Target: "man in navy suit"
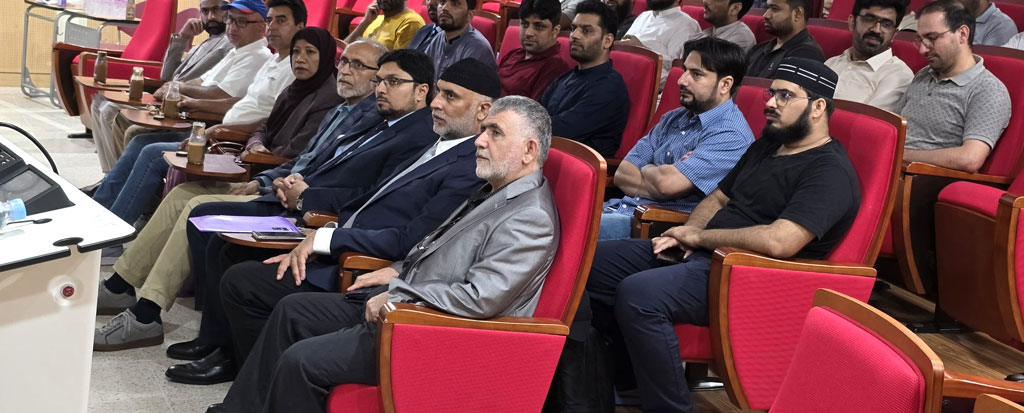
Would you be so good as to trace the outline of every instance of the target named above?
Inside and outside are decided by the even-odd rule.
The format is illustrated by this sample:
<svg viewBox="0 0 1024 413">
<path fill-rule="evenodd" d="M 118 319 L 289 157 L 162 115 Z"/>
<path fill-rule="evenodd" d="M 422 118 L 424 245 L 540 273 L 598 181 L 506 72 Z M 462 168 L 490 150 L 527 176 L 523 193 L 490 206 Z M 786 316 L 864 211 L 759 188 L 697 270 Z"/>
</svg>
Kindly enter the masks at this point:
<svg viewBox="0 0 1024 413">
<path fill-rule="evenodd" d="M 418 240 L 438 226 L 484 182 L 476 176 L 476 151 L 473 140 L 488 112 L 492 100 L 500 96 L 500 82 L 495 70 L 473 59 L 466 59 L 451 66 L 440 78 L 437 96 L 431 104 L 433 130 L 442 137 L 420 154 L 409 159 L 374 188 L 353 199 L 335 188 L 306 188 L 300 198 L 304 210 L 327 210 L 336 212 L 339 218 L 337 229 L 319 229 L 316 237 L 302 243 L 290 253 L 260 262 L 266 255 L 244 247 L 226 246 L 215 240 L 208 245 L 206 257 L 220 248 L 220 258 L 208 265 L 204 294 L 208 295 L 199 341 L 216 343 L 222 350 L 232 347 L 230 332 L 234 337 L 235 360 L 242 361 L 249 353 L 267 317 L 280 299 L 295 292 L 337 291 L 338 256 L 345 251 L 355 251 L 393 260 L 401 258 Z M 173 379 L 184 382 L 214 382 L 232 377 L 234 366 L 225 364 L 225 351 L 215 351 L 203 360 L 170 368 L 166 374 Z M 378 94 L 409 86 L 401 81 L 407 78 L 394 67 L 384 64 L 377 75 L 384 86 L 377 89 Z M 225 269 L 220 285 L 224 304 L 211 302 L 218 286 L 212 282 Z M 322 258 L 307 264 L 315 250 Z M 286 194 L 284 203 L 291 204 L 292 197 Z M 238 322 L 229 324 L 225 313 Z"/>
</svg>

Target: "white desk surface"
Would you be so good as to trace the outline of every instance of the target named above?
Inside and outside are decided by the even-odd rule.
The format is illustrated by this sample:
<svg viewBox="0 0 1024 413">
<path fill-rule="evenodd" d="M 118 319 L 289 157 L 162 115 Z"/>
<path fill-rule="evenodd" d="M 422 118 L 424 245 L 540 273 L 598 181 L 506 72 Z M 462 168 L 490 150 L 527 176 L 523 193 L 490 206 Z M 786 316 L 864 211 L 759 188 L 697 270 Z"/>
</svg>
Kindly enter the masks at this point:
<svg viewBox="0 0 1024 413">
<path fill-rule="evenodd" d="M 37 160 L 27 154 L 5 138 L 0 137 L 0 144 L 46 175 L 61 186 L 68 198 L 75 206 L 29 215 L 26 219 L 49 218 L 53 220 L 43 224 L 10 224 L 0 231 L 0 272 L 70 255 L 70 248 L 75 247 L 81 253 L 124 243 L 134 238 L 136 229 L 87 196 L 67 181 L 53 173 L 48 162 Z M 83 240 L 75 246 L 53 246 L 54 241 L 80 236 Z"/>
</svg>

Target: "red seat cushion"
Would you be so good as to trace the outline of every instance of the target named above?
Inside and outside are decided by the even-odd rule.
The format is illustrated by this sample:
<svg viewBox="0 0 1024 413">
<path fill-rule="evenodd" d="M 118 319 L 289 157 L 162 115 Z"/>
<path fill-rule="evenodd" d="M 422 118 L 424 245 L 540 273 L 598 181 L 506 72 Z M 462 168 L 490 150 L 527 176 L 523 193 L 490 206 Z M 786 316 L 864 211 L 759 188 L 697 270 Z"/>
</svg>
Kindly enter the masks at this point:
<svg viewBox="0 0 1024 413">
<path fill-rule="evenodd" d="M 1017 167 L 1024 152 L 1024 112 L 1017 110 L 1013 110 L 1007 127 L 980 171 L 982 173 L 1000 176 L 1015 176 L 1018 171 Z M 1007 88 L 1011 101 L 1011 107 L 1016 108 L 1024 107 L 1024 79 L 1020 75 L 1024 70 L 1024 60 L 1013 57 L 980 54 L 984 57 L 985 68 L 995 75 Z"/>
<path fill-rule="evenodd" d="M 764 114 L 765 105 L 764 94 L 764 88 L 742 84 L 734 100 L 747 121 L 748 125 L 756 138 L 760 137 L 766 122 L 766 118 Z"/>
<path fill-rule="evenodd" d="M 704 19 L 704 8 L 701 6 L 693 6 L 683 5 L 681 7 L 682 11 L 697 21 L 699 25 L 702 30 L 706 29 L 712 25 Z"/>
<path fill-rule="evenodd" d="M 912 413 L 923 411 L 925 394 L 925 379 L 914 363 L 899 350 L 870 330 L 832 310 L 818 307 L 811 309 L 807 316 L 794 359 L 777 398 L 770 408 L 770 413 L 809 412 L 851 413 L 860 412 Z"/>
<path fill-rule="evenodd" d="M 153 61 L 161 61 L 168 45 L 170 33 L 174 30 L 171 24 L 177 13 L 176 1 L 169 0 L 148 0 L 135 34 L 126 46 L 121 57 L 127 59 Z"/>
<path fill-rule="evenodd" d="M 681 324 L 676 324 L 674 328 L 676 336 L 681 339 L 679 349 L 682 360 L 710 360 L 713 356 L 711 348 L 710 331 L 709 327 Z"/>
<path fill-rule="evenodd" d="M 472 20 L 472 26 L 483 35 L 493 49 L 496 44 L 497 35 L 497 23 L 489 18 L 480 16 L 474 16 Z"/>
<path fill-rule="evenodd" d="M 940 193 L 938 197 L 938 201 L 947 203 L 965 208 L 994 218 L 996 216 L 1000 197 L 1005 193 L 1003 190 L 984 185 L 974 183 L 966 181 L 957 181 L 946 186 Z"/>
<path fill-rule="evenodd" d="M 657 98 L 661 66 L 657 61 L 644 55 L 614 50 L 610 53 L 614 67 L 622 77 L 628 90 L 630 103 L 628 118 L 619 147 L 615 155 L 616 158 L 624 158 L 640 138 L 642 138 L 648 126 L 648 122 L 653 109 L 652 104 Z"/>
<path fill-rule="evenodd" d="M 496 2 L 486 2 L 481 5 L 481 10 L 488 11 L 496 14 L 500 12 L 501 4 L 502 3 Z"/>
<path fill-rule="evenodd" d="M 333 388 L 328 397 L 327 402 L 327 412 L 358 412 L 362 413 L 383 412 L 378 386 L 374 386 L 357 384 L 343 384 Z"/>
<path fill-rule="evenodd" d="M 842 54 L 845 50 L 852 46 L 852 33 L 848 30 L 834 27 L 814 25 L 807 25 L 808 30 L 817 43 L 821 48 L 826 58 L 828 58 Z"/>
</svg>

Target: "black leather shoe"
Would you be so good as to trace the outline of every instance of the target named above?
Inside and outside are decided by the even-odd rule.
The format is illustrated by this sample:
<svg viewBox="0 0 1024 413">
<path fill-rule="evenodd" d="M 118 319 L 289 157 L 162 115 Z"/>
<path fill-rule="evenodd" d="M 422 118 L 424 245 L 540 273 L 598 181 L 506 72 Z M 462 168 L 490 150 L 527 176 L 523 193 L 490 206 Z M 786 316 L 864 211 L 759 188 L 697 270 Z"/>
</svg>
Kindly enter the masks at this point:
<svg viewBox="0 0 1024 413">
<path fill-rule="evenodd" d="M 167 357 L 178 360 L 198 360 L 204 358 L 219 347 L 215 345 L 202 345 L 198 344 L 198 339 L 174 344 L 169 346 L 166 352 Z"/>
<path fill-rule="evenodd" d="M 174 365 L 168 368 L 165 375 L 172 381 L 189 384 L 206 385 L 232 381 L 235 377 L 237 373 L 233 359 L 228 356 L 219 348 L 200 360 L 184 364 Z"/>
<path fill-rule="evenodd" d="M 1015 373 L 1017 374 L 1013 374 L 1006 376 L 1005 380 L 1009 381 L 1020 382 L 1024 382 L 1024 373 Z"/>
<path fill-rule="evenodd" d="M 216 403 L 208 406 L 206 413 L 219 413 L 226 412 L 226 410 L 223 405 L 222 403 Z"/>
</svg>

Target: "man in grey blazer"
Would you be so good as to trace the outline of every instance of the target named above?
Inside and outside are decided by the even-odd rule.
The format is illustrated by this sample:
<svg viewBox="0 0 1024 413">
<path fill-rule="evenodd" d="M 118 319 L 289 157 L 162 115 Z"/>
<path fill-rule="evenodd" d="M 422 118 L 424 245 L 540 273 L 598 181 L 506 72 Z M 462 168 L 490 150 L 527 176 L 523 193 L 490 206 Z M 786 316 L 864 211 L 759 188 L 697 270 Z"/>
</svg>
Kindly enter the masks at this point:
<svg viewBox="0 0 1024 413">
<path fill-rule="evenodd" d="M 200 0 L 200 19 L 190 19 L 179 32 L 172 35 L 163 60 L 160 77 L 162 81 L 186 81 L 197 78 L 215 66 L 234 47 L 225 34 L 225 24 L 223 20 L 227 13 L 220 7 L 230 2 L 226 0 Z M 119 118 L 119 111 L 130 106 L 113 103 L 99 94 L 95 94 L 90 108 L 93 119 L 94 136 L 110 137 L 115 136 L 124 136 L 124 131 L 132 124 L 123 118 Z M 101 163 L 101 169 L 105 173 L 111 169 L 123 150 L 123 145 L 110 145 L 96 144 Z M 193 38 L 204 31 L 209 34 L 209 38 L 194 48 L 183 58 L 186 49 L 192 42 Z"/>
<path fill-rule="evenodd" d="M 475 144 L 477 149 L 476 175 L 488 182 L 436 229 L 410 250 L 405 259 L 383 269 L 359 277 L 349 293 L 298 293 L 284 298 L 274 310 L 223 403 L 211 406 L 207 411 L 324 411 L 329 388 L 342 383 L 377 383 L 376 343 L 377 315 L 388 302 L 413 303 L 464 317 L 532 316 L 557 247 L 559 223 L 553 198 L 541 169 L 551 142 L 550 119 L 542 106 L 528 98 L 513 96 L 495 100 Z M 358 295 L 373 297 L 364 303 Z"/>
</svg>

